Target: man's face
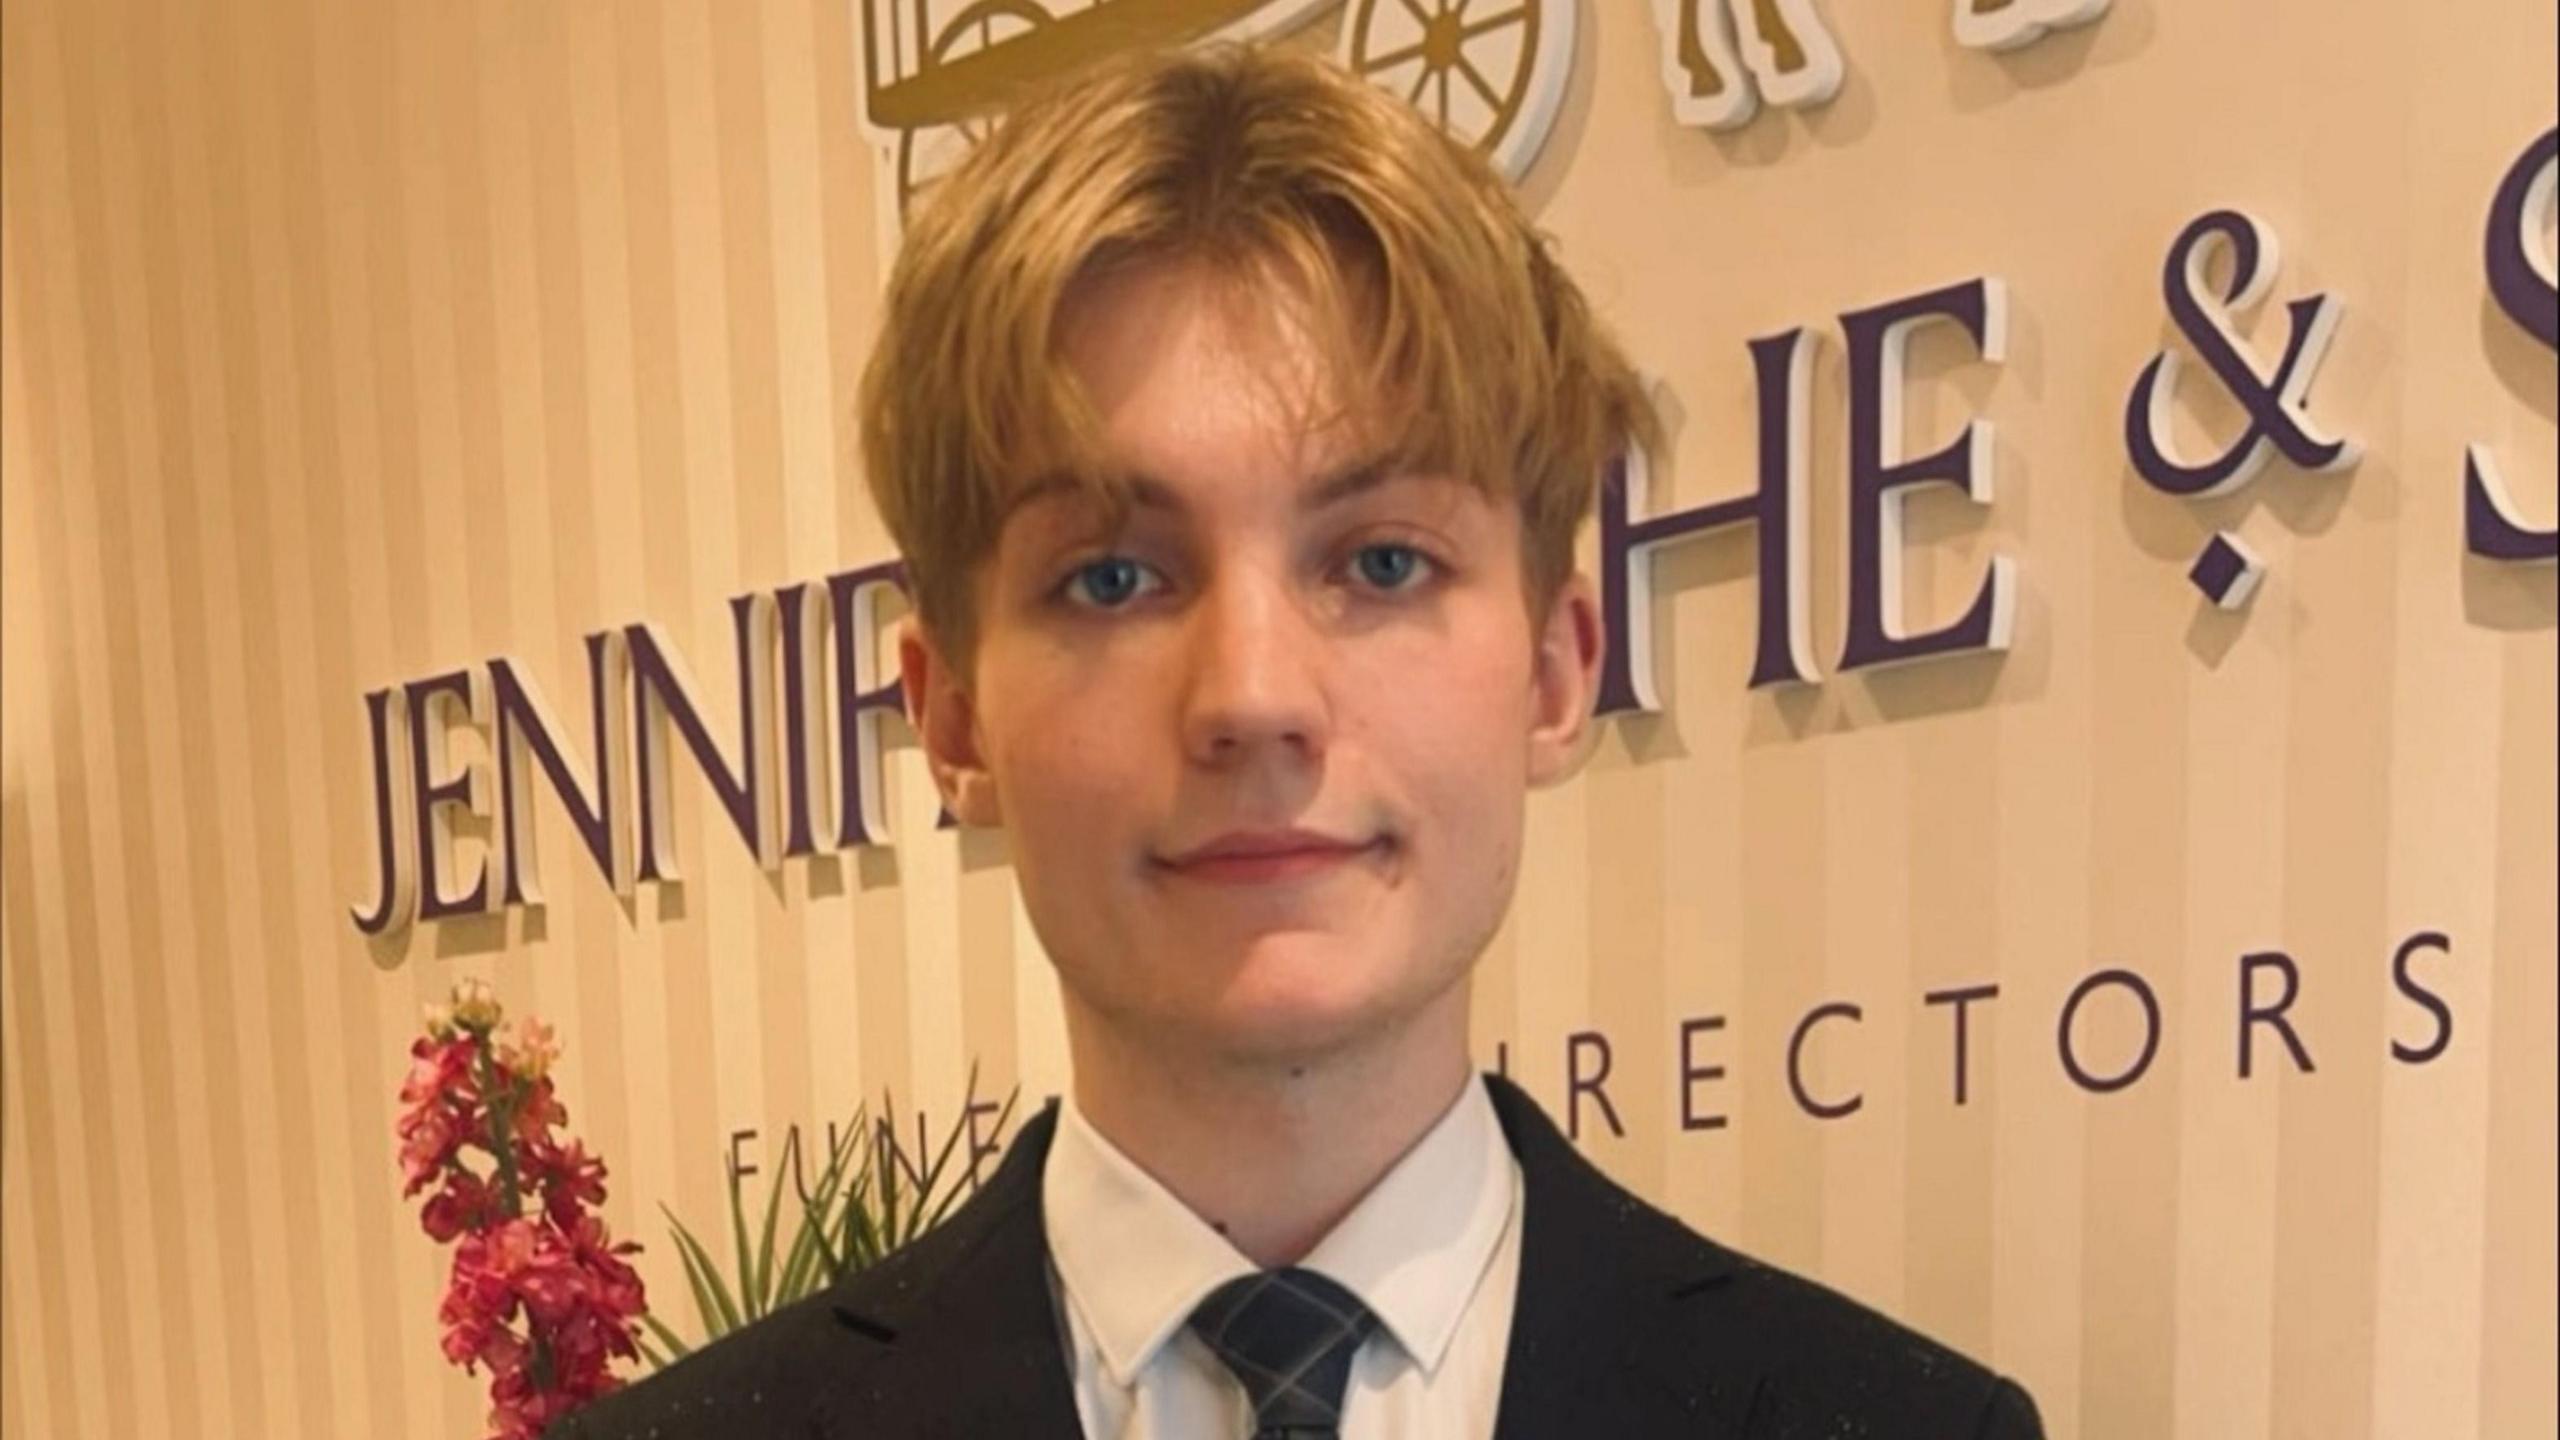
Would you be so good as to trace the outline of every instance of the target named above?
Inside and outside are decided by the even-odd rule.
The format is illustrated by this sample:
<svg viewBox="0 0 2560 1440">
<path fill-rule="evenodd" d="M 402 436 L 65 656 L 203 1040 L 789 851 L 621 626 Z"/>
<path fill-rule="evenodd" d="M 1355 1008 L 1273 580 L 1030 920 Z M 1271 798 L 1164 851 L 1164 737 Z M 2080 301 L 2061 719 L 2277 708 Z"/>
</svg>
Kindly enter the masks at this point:
<svg viewBox="0 0 2560 1440">
<path fill-rule="evenodd" d="M 1526 788 L 1564 771 L 1581 737 L 1599 657 L 1598 612 L 1579 575 L 1534 630 L 1527 617 L 1517 507 L 1448 478 L 1378 468 L 1349 427 L 1308 428 L 1308 417 L 1333 412 L 1313 347 L 1272 298 L 1244 299 L 1202 270 L 1165 264 L 1090 281 L 1061 316 L 1066 358 L 1102 418 L 1112 459 L 1138 481 L 1138 501 L 1119 528 L 1071 488 L 1037 492 L 1012 510 L 980 581 L 974 676 L 955 676 L 912 625 L 899 646 L 911 711 L 948 802 L 965 822 L 1005 826 L 1028 914 L 1061 976 L 1070 1024 L 1103 1024 L 1126 1043 L 1191 1048 L 1233 1061 L 1300 1061 L 1399 1034 L 1426 1015 L 1465 1027 L 1463 978 L 1498 926 L 1515 888 Z"/>
</svg>

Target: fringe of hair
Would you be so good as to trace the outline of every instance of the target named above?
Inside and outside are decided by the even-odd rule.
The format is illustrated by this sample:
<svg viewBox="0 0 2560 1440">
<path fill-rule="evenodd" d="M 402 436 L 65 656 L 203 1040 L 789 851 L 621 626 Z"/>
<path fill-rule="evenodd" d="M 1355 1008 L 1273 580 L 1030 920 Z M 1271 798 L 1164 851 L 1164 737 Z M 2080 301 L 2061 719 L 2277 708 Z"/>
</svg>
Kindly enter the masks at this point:
<svg viewBox="0 0 2560 1440">
<path fill-rule="evenodd" d="M 1123 55 L 1024 100 L 914 213 L 891 276 L 881 331 L 862 378 L 859 404 L 865 479 L 910 571 L 921 621 L 965 674 L 976 647 L 975 577 L 994 550 L 1009 496 L 1026 483 L 1066 476 L 1114 509 L 1127 504 L 1123 480 L 1102 460 L 1099 419 L 1059 356 L 1058 318 L 1080 282 L 1110 268 L 1161 261 L 1208 262 L 1250 298 L 1296 300 L 1330 367 L 1329 393 L 1359 399 L 1357 420 L 1395 462 L 1447 473 L 1519 504 L 1530 616 L 1540 617 L 1572 568 L 1575 536 L 1591 510 L 1604 464 L 1626 443 L 1651 444 L 1658 422 L 1629 364 L 1490 167 L 1396 100 L 1318 56 L 1249 44 Z"/>
</svg>

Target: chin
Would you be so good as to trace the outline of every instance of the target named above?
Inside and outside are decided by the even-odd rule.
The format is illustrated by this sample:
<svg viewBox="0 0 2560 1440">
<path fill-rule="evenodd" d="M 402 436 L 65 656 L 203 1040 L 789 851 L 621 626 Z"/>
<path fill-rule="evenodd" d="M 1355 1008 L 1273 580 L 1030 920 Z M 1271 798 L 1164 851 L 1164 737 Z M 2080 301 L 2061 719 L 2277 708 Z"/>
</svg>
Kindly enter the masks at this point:
<svg viewBox="0 0 2560 1440">
<path fill-rule="evenodd" d="M 1274 1060 L 1302 1056 L 1316 1056 L 1350 1047 L 1392 1023 L 1392 1006 L 1374 987 L 1309 984 L 1307 976 L 1239 976 L 1215 998 L 1213 1013 L 1192 1018 L 1197 1033 L 1214 1037 L 1219 1048 L 1231 1055 Z"/>
<path fill-rule="evenodd" d="M 1405 990 L 1412 977 L 1397 976 L 1394 988 L 1380 984 L 1383 976 L 1335 963 L 1320 974 L 1243 971 L 1217 999 L 1214 1017 L 1203 1017 L 1201 1032 L 1217 1035 L 1220 1048 L 1230 1055 L 1266 1060 L 1311 1059 L 1346 1051 L 1399 1032 L 1427 1006 L 1429 997 Z"/>
<path fill-rule="evenodd" d="M 1314 1061 L 1353 1049 L 1383 1030 L 1374 1016 L 1303 1010 L 1287 1013 L 1225 1017 L 1215 1028 L 1218 1052 L 1231 1059 L 1271 1064 Z"/>
</svg>

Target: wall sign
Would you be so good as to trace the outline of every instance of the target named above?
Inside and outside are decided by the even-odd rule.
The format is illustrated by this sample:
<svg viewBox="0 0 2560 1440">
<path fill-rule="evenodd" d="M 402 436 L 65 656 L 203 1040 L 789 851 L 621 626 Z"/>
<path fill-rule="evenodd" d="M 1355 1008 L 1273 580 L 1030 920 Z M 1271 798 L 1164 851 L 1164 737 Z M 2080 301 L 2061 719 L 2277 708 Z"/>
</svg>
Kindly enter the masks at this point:
<svg viewBox="0 0 2560 1440">
<path fill-rule="evenodd" d="M 1031 0 L 858 0 L 865 128 L 879 148 L 883 253 L 893 248 L 904 211 L 983 136 L 1006 98 L 1114 52 L 1176 44 L 1261 38 L 1290 32 L 1338 11 L 1337 60 L 1412 105 L 1446 133 L 1481 152 L 1509 179 L 1525 176 L 1550 134 L 1575 62 L 1579 5 L 1575 0 L 1091 0 L 1074 8 Z M 1811 0 L 1650 0 L 1664 86 L 1680 123 L 1719 130 L 1744 125 L 1764 106 L 1814 108 L 1835 97 L 1848 71 L 1842 50 Z M 1957 43 L 1986 51 L 2014 49 L 2102 17 L 2111 0 L 1949 0 Z"/>
<path fill-rule="evenodd" d="M 1197 42 L 1255 39 L 1294 31 L 1326 11 L 1340 11 L 1336 58 L 1355 73 L 1408 102 L 1450 136 L 1480 151 L 1510 179 L 1524 175 L 1551 131 L 1576 54 L 1575 0 L 1094 0 L 1073 8 L 1024 0 L 858 0 L 865 126 L 880 152 L 884 253 L 894 248 L 902 214 L 989 129 L 988 115 L 1012 96 L 1111 53 Z"/>
<path fill-rule="evenodd" d="M 1736 128 L 1749 122 L 1763 106 L 1813 108 L 1834 99 L 1847 73 L 1843 53 L 1809 0 L 1650 0 L 1660 40 L 1660 74 L 1676 117 L 1682 124 L 1713 129 Z M 1964 47 L 2007 51 L 2029 45 L 2055 30 L 2087 25 L 2104 15 L 2111 0 L 1953 0 L 1953 36 Z"/>
<path fill-rule="evenodd" d="M 2554 225 L 2556 180 L 2560 180 L 2560 129 L 2546 132 L 2522 154 L 2500 183 L 2485 227 L 2484 260 L 2491 296 L 2507 317 L 2548 350 L 2560 351 L 2560 289 L 2554 286 L 2560 271 L 2545 235 Z M 2560 556 L 2560 527 L 2529 525 L 2510 494 L 2490 451 L 2477 443 L 2467 448 L 2465 469 L 2466 541 L 2471 552 L 2488 559 L 2552 563 Z"/>
<path fill-rule="evenodd" d="M 364 696 L 373 779 L 375 895 L 350 915 L 364 933 L 544 901 L 532 805 L 545 789 L 564 810 L 586 855 L 616 894 L 680 875 L 672 837 L 674 761 L 688 759 L 743 845 L 769 871 L 796 857 L 890 841 L 881 803 L 880 716 L 904 710 L 898 682 L 881 678 L 877 601 L 904 573 L 887 561 L 728 601 L 736 676 L 730 744 L 713 732 L 714 703 L 660 627 L 641 621 L 588 635 L 585 757 L 532 676 L 508 657 L 379 688 Z M 2244 209 L 2203 212 L 2167 242 L 2160 287 L 2176 341 L 2141 364 L 2125 401 L 2125 463 L 2153 488 L 2180 498 L 2228 493 L 2276 461 L 2308 472 L 2345 473 L 2358 459 L 2355 441 L 2314 414 L 2312 384 L 2344 308 L 2325 293 L 2285 301 L 2282 345 L 2272 360 L 2243 333 L 2251 312 L 2279 283 L 2278 236 Z M 1960 614 L 1914 618 L 1903 610 L 1901 505 L 1920 487 L 1951 486 L 1982 506 L 1994 502 L 1989 420 L 1971 418 L 1934 451 L 1902 455 L 1902 355 L 1909 335 L 1925 324 L 1960 327 L 1986 367 L 2003 360 L 2009 293 L 1996 276 L 1978 276 L 1839 314 L 1846 375 L 1847 601 L 1834 664 L 1843 672 L 2005 651 L 2012 644 L 2019 576 L 2015 557 L 1995 555 Z M 1813 327 L 1800 327 L 1746 342 L 1758 392 L 1756 479 L 1745 492 L 1675 512 L 1653 510 L 1648 456 L 1632 455 L 1605 479 L 1599 506 L 1601 586 L 1611 646 L 1596 707 L 1599 715 L 1659 709 L 1650 621 L 1651 561 L 1662 547 L 1743 524 L 1756 530 L 1759 617 L 1748 685 L 1820 683 L 1806 587 Z M 2547 350 L 2560 349 L 2560 299 L 2550 241 L 2555 199 L 2555 131 L 2543 132 L 2496 182 L 2484 225 L 2483 277 L 2499 311 Z M 2549 564 L 2555 555 L 2555 526 L 2527 519 L 2487 447 L 2470 446 L 2460 480 L 2466 550 L 2486 562 Z M 2199 454 L 2183 453 L 2169 425 L 2185 353 L 2242 408 L 2240 431 Z M 2187 573 L 2213 606 L 2240 608 L 2263 580 L 2263 562 L 2236 534 L 2214 533 Z M 2098 6 L 2021 2 L 2006 23 L 2057 24 L 2095 16 Z M 1415 32 L 1376 22 L 1427 57 L 1448 26 Z M 2207 282 L 2207 259 L 2228 249 L 2232 276 L 2219 294 Z M 1802 18 L 1779 0 L 1759 0 L 1755 24 Z M 458 827 L 488 836 L 466 865 L 455 844 Z M 1229 5 L 1230 18 L 1277 15 L 1283 7 Z M 1513 109 L 1508 125 L 1538 118 L 1535 109 Z M 1570 45 L 1565 25 L 1538 33 Z M 1967 0 L 1981 16 L 2008 7 Z"/>
<path fill-rule="evenodd" d="M 2238 490 L 2276 453 L 2306 472 L 2337 472 L 2351 468 L 2360 456 L 2354 443 L 2328 434 L 2308 415 L 2306 394 L 2339 321 L 2340 306 L 2326 293 L 2289 301 L 2282 357 L 2268 366 L 2238 331 L 2231 318 L 2258 305 L 2275 281 L 2278 252 L 2276 234 L 2251 214 L 2221 209 L 2196 218 L 2171 244 L 2161 284 L 2174 328 L 2190 342 L 2216 381 L 2248 415 L 2243 433 L 2211 458 L 2189 463 L 2176 455 L 2171 434 L 2180 355 L 2165 349 L 2144 368 L 2129 398 L 2125 419 L 2126 448 L 2136 474 L 2157 490 L 2183 499 L 2215 496 Z M 2189 572 L 2190 580 L 2221 609 L 2244 606 L 2264 571 L 2258 557 L 2232 532 L 2217 530 Z M 2205 279 L 2208 256 L 2218 240 L 2233 258 L 2227 293 L 2211 296 Z"/>
</svg>

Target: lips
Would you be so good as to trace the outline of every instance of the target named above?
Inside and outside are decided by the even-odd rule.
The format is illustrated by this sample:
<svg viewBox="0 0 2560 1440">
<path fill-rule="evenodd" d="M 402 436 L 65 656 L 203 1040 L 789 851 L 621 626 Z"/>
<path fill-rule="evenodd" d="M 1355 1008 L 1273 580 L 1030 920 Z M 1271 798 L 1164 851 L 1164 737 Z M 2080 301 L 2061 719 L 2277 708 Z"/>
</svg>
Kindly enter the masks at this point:
<svg viewBox="0 0 2560 1440">
<path fill-rule="evenodd" d="M 1231 882 L 1268 881 L 1318 873 L 1373 851 L 1384 842 L 1348 840 L 1320 832 L 1295 829 L 1233 831 L 1163 861 L 1172 872 L 1191 878 Z"/>
</svg>

